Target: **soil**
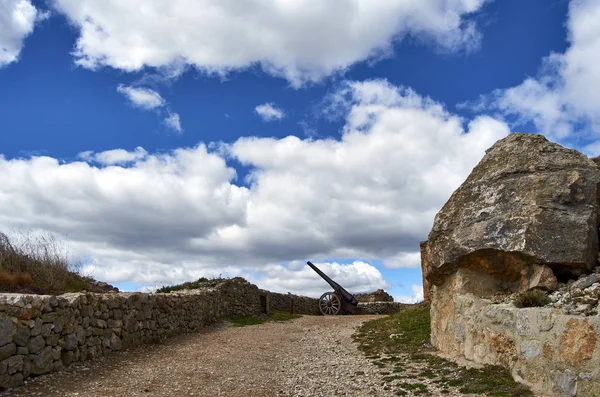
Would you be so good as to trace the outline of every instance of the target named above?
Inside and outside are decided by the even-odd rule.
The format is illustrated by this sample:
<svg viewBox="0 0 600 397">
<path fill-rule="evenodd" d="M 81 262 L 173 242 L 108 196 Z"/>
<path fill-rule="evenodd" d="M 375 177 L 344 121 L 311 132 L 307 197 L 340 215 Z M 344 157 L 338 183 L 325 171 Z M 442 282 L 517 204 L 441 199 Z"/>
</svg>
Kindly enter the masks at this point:
<svg viewBox="0 0 600 397">
<path fill-rule="evenodd" d="M 292 321 L 269 323 L 244 327 L 234 327 L 229 324 L 219 324 L 200 333 L 176 337 L 163 344 L 146 346 L 131 350 L 117 352 L 104 359 L 78 366 L 68 371 L 53 373 L 28 380 L 25 386 L 4 392 L 3 396 L 85 397 L 116 396 L 173 396 L 245 396 L 385 396 L 392 395 L 391 390 L 385 390 L 379 369 L 365 358 L 350 337 L 361 323 L 381 316 L 305 316 Z"/>
</svg>

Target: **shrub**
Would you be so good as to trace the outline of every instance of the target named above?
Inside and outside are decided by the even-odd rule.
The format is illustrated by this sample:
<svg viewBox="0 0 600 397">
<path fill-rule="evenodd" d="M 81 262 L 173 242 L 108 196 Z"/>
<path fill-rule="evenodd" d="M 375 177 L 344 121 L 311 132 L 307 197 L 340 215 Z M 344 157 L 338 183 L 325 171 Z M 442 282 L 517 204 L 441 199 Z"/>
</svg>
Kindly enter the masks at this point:
<svg viewBox="0 0 600 397">
<path fill-rule="evenodd" d="M 0 231 L 0 292 L 18 292 L 56 294 L 67 292 L 75 292 L 89 289 L 94 280 L 88 277 L 81 276 L 78 272 L 80 266 L 78 262 L 71 262 L 69 252 L 64 245 L 51 234 L 27 234 L 14 232 L 9 235 Z"/>
<path fill-rule="evenodd" d="M 13 288 L 17 286 L 26 286 L 32 283 L 32 278 L 28 273 L 20 274 L 12 274 L 5 271 L 0 270 L 0 286 L 7 288 Z"/>
<path fill-rule="evenodd" d="M 228 280 L 230 278 L 224 277 L 223 278 L 221 274 L 217 277 L 213 277 L 209 279 L 205 277 L 202 277 L 195 281 L 189 282 L 185 282 L 181 284 L 169 286 L 165 286 L 160 288 L 156 290 L 156 293 L 169 293 L 173 291 L 199 289 L 205 287 L 206 285 L 213 286 L 217 283 L 224 280 Z M 239 279 L 248 282 L 240 277 L 238 277 L 233 279 Z"/>
<path fill-rule="evenodd" d="M 544 306 L 552 301 L 550 299 L 545 292 L 539 289 L 533 289 L 535 290 L 526 291 L 519 294 L 515 299 L 513 303 L 516 307 L 520 308 L 529 307 L 535 307 Z"/>
</svg>

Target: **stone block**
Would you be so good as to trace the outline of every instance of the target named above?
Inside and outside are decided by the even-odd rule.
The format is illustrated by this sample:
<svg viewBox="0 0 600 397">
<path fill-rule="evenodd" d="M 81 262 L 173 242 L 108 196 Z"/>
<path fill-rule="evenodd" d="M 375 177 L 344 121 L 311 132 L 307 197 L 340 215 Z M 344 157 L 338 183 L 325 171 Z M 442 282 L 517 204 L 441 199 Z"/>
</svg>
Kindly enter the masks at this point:
<svg viewBox="0 0 600 397">
<path fill-rule="evenodd" d="M 45 346 L 46 345 L 45 340 L 41 335 L 37 335 L 29 340 L 28 346 L 29 352 L 33 354 L 37 353 L 42 350 Z"/>
<path fill-rule="evenodd" d="M 12 343 L 10 343 L 0 347 L 0 360 L 3 360 L 8 358 L 15 354 L 16 354 L 17 348 L 16 349 L 16 344 Z"/>
</svg>

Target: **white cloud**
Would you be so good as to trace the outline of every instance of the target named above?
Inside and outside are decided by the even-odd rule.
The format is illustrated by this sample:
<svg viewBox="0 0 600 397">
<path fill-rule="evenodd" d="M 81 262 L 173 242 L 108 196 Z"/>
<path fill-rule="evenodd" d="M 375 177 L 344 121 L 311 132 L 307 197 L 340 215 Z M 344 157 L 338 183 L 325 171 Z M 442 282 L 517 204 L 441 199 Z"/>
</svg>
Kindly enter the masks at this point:
<svg viewBox="0 0 600 397">
<path fill-rule="evenodd" d="M 409 296 L 397 296 L 393 299 L 397 302 L 412 304 L 422 302 L 424 299 L 423 286 L 414 284 L 412 286 L 412 294 Z"/>
<path fill-rule="evenodd" d="M 54 5 L 80 30 L 74 54 L 78 65 L 92 69 L 108 66 L 128 71 L 138 71 L 146 66 L 166 69 L 171 75 L 181 72 L 187 63 L 205 72 L 223 74 L 257 65 L 270 74 L 283 77 L 297 86 L 308 81 L 318 81 L 324 77 L 344 70 L 356 62 L 376 59 L 389 55 L 395 42 L 407 36 L 430 43 L 447 51 L 476 48 L 479 42 L 479 34 L 474 23 L 466 18 L 480 9 L 487 0 L 420 0 L 384 1 L 343 0 L 339 1 L 299 0 L 293 2 L 277 0 L 250 0 L 241 2 L 233 0 L 107 0 L 99 7 L 96 0 L 55 0 Z"/>
<path fill-rule="evenodd" d="M 47 14 L 41 12 L 34 7 L 30 0 L 2 0 L 0 3 L 0 67 L 4 66 L 17 61 L 23 46 L 24 39 L 34 31 L 35 22 L 46 18 Z"/>
<path fill-rule="evenodd" d="M 260 105 L 255 108 L 255 112 L 266 122 L 276 120 L 282 120 L 285 116 L 285 112 L 281 109 L 277 107 L 272 103 L 266 103 Z"/>
<path fill-rule="evenodd" d="M 600 137 L 600 90 L 594 88 L 600 86 L 600 70 L 597 66 L 600 61 L 600 4 L 597 0 L 571 0 L 567 25 L 570 46 L 563 54 L 553 53 L 544 59 L 542 67 L 537 77 L 528 78 L 521 84 L 515 87 L 496 91 L 490 95 L 485 97 L 475 106 L 475 110 L 495 108 L 516 123 L 534 122 L 539 131 L 550 137 L 567 143 L 571 142 L 591 141 Z"/>
<path fill-rule="evenodd" d="M 100 153 L 86 152 L 82 158 L 99 162 L 100 168 L 85 162 L 64 162 L 48 157 L 8 160 L 0 158 L 0 227 L 50 230 L 66 237 L 76 254 L 91 257 L 96 261 L 94 276 L 109 282 L 132 281 L 144 285 L 169 284 L 212 275 L 243 275 L 277 288 L 309 292 L 309 284 L 288 284 L 303 273 L 300 267 L 286 265 L 280 278 L 281 263 L 311 260 L 316 263 L 324 258 L 380 258 L 389 266 L 413 266 L 420 244 L 431 228 L 433 217 L 480 159 L 491 144 L 508 133 L 506 125 L 488 117 L 478 117 L 463 128 L 463 120 L 447 111 L 439 104 L 408 89 L 395 87 L 385 81 L 349 82 L 329 99 L 329 109 L 344 117 L 345 125 L 340 139 L 302 139 L 292 136 L 281 139 L 246 137 L 210 153 L 204 144 L 165 153 L 147 153 L 141 147 L 132 152 L 117 150 Z M 382 281 L 370 265 L 357 262 L 329 270 L 349 289 L 381 288 Z M 246 187 L 236 182 L 236 172 L 226 163 L 231 158 L 251 168 Z"/>
<path fill-rule="evenodd" d="M 160 108 L 167 106 L 167 103 L 158 92 L 148 88 L 125 86 L 121 84 L 117 88 L 118 92 L 126 96 L 133 105 L 144 110 L 150 110 Z M 180 117 L 178 113 L 172 112 L 167 108 L 166 110 L 167 114 L 162 123 L 168 128 L 180 134 L 183 132 Z"/>
<path fill-rule="evenodd" d="M 332 292 L 332 287 L 313 270 L 303 262 L 296 261 L 286 266 L 272 266 L 263 277 L 252 281 L 262 288 L 276 292 L 285 293 L 289 292 L 317 298 L 326 292 Z M 378 289 L 387 289 L 391 286 L 385 281 L 378 269 L 367 263 L 360 261 L 356 261 L 350 264 L 340 264 L 336 262 L 312 262 L 324 273 L 351 293 L 372 292 Z"/>
<path fill-rule="evenodd" d="M 419 250 L 415 252 L 403 252 L 395 256 L 388 258 L 385 265 L 389 268 L 413 268 L 421 266 L 421 255 Z"/>
<path fill-rule="evenodd" d="M 105 165 L 119 165 L 141 160 L 148 154 L 142 147 L 138 147 L 133 151 L 127 151 L 123 149 L 115 149 L 94 154 L 92 151 L 81 152 L 78 157 L 87 161 L 93 161 Z"/>
<path fill-rule="evenodd" d="M 117 87 L 117 91 L 127 97 L 133 105 L 142 109 L 149 110 L 165 106 L 166 102 L 159 93 L 151 89 L 139 87 L 135 87 L 120 85 Z"/>
<path fill-rule="evenodd" d="M 169 113 L 169 114 L 164 120 L 164 124 L 169 128 L 180 134 L 183 131 L 181 126 L 180 117 L 178 113 Z"/>
</svg>

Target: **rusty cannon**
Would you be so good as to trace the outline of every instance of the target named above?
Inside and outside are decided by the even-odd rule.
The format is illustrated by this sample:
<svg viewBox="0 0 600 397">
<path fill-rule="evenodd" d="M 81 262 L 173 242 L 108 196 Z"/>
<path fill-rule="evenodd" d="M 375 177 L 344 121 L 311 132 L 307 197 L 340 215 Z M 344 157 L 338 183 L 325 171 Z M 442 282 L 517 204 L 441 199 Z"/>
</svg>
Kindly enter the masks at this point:
<svg viewBox="0 0 600 397">
<path fill-rule="evenodd" d="M 327 292 L 322 295 L 319 300 L 319 310 L 324 315 L 351 314 L 362 314 L 362 310 L 358 306 L 358 301 L 355 296 L 351 294 L 324 273 L 308 260 L 307 264 L 333 288 L 334 292 Z"/>
</svg>

